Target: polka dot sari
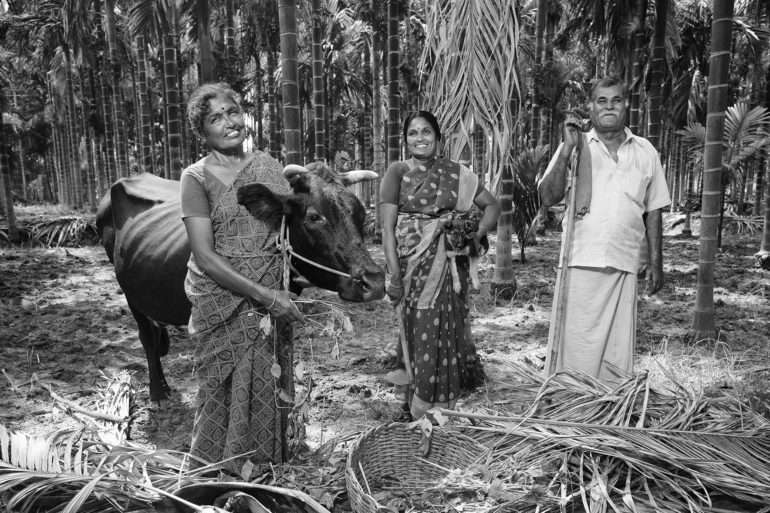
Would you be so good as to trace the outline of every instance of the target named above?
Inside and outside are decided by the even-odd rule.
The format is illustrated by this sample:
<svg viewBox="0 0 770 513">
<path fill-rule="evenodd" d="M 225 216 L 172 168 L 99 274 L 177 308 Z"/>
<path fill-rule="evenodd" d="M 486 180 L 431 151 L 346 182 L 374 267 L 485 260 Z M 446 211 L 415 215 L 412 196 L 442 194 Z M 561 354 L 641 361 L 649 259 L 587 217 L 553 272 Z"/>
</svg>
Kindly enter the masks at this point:
<svg viewBox="0 0 770 513">
<path fill-rule="evenodd" d="M 465 173 L 472 173 L 466 168 L 446 159 L 439 159 L 426 166 L 416 165 L 403 173 L 399 193 L 399 214 L 396 229 L 398 251 L 405 288 L 405 295 L 402 305 L 404 327 L 414 379 L 414 399 L 427 406 L 453 407 L 460 390 L 462 365 L 469 336 L 469 310 L 467 304 L 468 282 L 468 259 L 458 258 L 459 292 L 455 292 L 452 275 L 449 269 L 441 220 L 453 214 L 459 205 L 471 205 L 477 189 L 476 181 L 460 178 Z"/>
</svg>

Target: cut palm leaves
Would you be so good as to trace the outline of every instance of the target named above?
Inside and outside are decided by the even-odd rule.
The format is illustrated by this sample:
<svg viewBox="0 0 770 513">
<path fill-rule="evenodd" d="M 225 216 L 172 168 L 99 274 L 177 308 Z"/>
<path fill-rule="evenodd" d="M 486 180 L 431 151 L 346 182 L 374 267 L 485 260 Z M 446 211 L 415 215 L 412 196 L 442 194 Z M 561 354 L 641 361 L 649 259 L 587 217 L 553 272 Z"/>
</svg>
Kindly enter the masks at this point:
<svg viewBox="0 0 770 513">
<path fill-rule="evenodd" d="M 59 512 L 136 511 L 160 500 L 164 490 L 174 489 L 181 485 L 195 482 L 197 473 L 182 471 L 189 463 L 189 455 L 172 451 L 151 450 L 127 445 L 113 445 L 92 439 L 95 433 L 84 430 L 66 430 L 56 432 L 46 438 L 10 431 L 0 424 L 0 504 L 8 510 L 23 513 L 42 511 Z"/>
</svg>

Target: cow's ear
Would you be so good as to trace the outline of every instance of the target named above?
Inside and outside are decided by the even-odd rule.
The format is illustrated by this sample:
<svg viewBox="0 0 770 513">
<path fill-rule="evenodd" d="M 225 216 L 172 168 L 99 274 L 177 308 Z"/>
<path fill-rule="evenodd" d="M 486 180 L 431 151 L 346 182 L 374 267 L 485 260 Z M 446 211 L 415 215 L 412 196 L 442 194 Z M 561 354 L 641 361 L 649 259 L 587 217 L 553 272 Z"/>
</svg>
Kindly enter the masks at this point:
<svg viewBox="0 0 770 513">
<path fill-rule="evenodd" d="M 237 201 L 247 209 L 253 217 L 264 222 L 272 228 L 277 229 L 280 225 L 281 217 L 284 212 L 287 201 L 285 197 L 275 193 L 263 184 L 256 183 L 240 187 L 237 192 Z"/>
</svg>

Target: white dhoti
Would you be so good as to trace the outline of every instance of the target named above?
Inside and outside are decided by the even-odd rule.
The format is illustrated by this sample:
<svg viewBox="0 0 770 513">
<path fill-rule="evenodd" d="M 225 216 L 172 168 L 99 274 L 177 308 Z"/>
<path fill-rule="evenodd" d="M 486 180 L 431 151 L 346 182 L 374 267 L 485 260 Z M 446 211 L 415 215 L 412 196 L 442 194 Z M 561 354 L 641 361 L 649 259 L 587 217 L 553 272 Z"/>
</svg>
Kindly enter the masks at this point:
<svg viewBox="0 0 770 513">
<path fill-rule="evenodd" d="M 550 369 L 550 360 L 553 354 L 552 343 L 558 348 L 555 370 L 570 369 L 577 370 L 606 382 L 618 382 L 618 372 L 632 372 L 635 344 L 637 300 L 637 278 L 635 274 L 608 268 L 602 269 L 579 267 L 570 267 L 565 285 L 566 302 L 562 328 L 563 341 L 552 340 L 556 320 L 552 317 L 549 336 L 549 345 L 547 353 L 546 369 Z M 553 313 L 557 312 L 556 297 L 554 297 Z"/>
</svg>

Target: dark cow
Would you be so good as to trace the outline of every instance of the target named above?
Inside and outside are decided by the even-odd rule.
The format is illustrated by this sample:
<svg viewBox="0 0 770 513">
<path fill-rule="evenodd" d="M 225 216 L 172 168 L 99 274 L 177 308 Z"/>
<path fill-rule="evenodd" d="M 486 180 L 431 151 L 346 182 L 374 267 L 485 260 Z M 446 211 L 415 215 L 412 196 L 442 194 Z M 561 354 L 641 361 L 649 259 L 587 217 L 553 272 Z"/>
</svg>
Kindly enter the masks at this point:
<svg viewBox="0 0 770 513">
<path fill-rule="evenodd" d="M 138 327 L 140 340 L 146 353 L 150 380 L 150 399 L 157 401 L 166 397 L 170 389 L 164 377 L 160 357 L 168 353 L 169 339 L 165 325 L 187 325 L 191 309 L 183 288 L 190 250 L 179 204 L 179 182 L 166 180 L 149 173 L 118 180 L 100 203 L 96 218 L 98 232 Z M 384 297 L 384 272 L 371 259 L 363 240 L 364 207 L 345 186 L 376 177 L 372 171 L 355 171 L 337 175 L 321 164 L 311 164 L 308 169 L 288 165 L 284 172 L 293 192 L 285 195 L 275 194 L 259 183 L 239 188 L 238 200 L 249 212 L 277 229 L 285 215 L 291 246 L 296 253 L 320 265 L 339 271 L 345 275 L 330 272 L 292 256 L 292 269 L 314 285 L 337 292 L 342 299 L 352 301 L 369 301 Z M 296 293 L 302 290 L 294 281 L 292 287 Z"/>
</svg>

